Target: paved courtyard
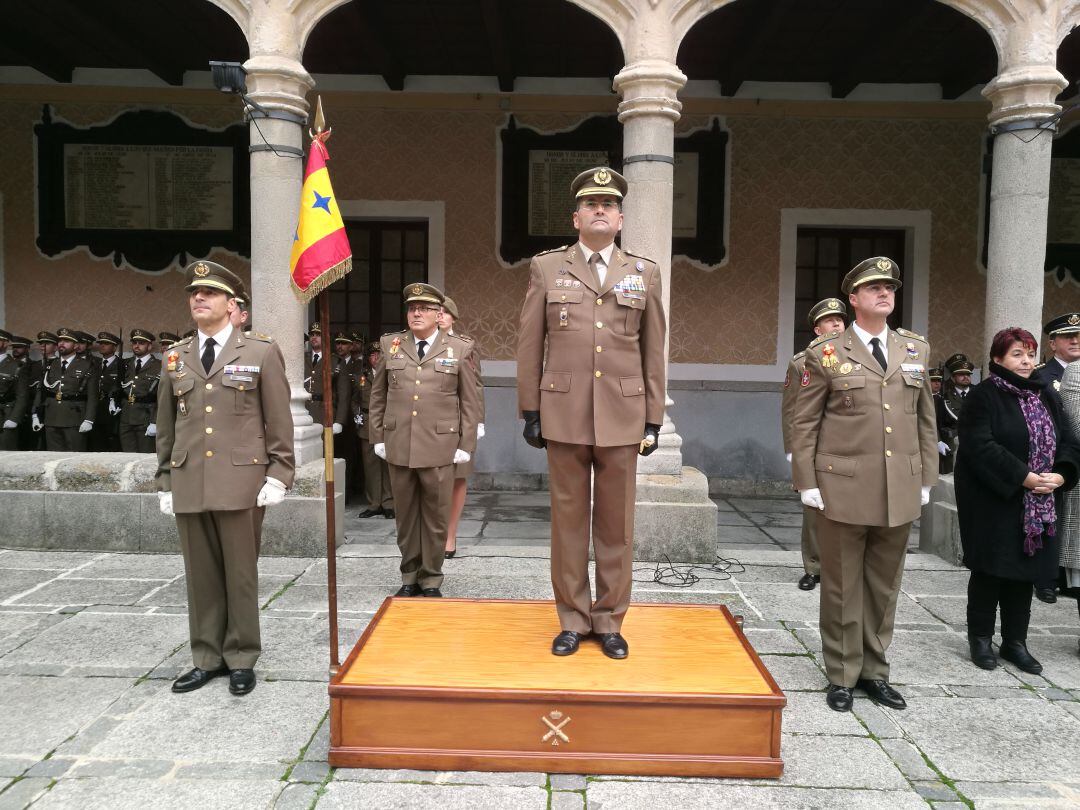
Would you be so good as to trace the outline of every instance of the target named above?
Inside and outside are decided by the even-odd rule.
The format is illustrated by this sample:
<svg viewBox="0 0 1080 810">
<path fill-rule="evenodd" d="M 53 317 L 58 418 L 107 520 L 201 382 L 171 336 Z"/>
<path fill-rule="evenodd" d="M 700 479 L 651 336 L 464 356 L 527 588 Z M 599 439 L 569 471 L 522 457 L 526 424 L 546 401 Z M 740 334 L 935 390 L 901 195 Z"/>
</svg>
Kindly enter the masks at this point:
<svg viewBox="0 0 1080 810">
<path fill-rule="evenodd" d="M 787 767 L 780 781 L 677 779 L 502 773 L 335 770 L 328 767 L 326 569 L 322 559 L 270 558 L 260 561 L 264 647 L 258 689 L 241 700 L 228 695 L 224 679 L 190 695 L 172 695 L 169 681 L 189 666 L 182 562 L 179 555 L 0 551 L 0 808 L 338 808 L 353 807 L 528 808 L 562 810 L 681 807 L 843 807 L 847 808 L 1080 807 L 1080 629 L 1075 603 L 1035 604 L 1029 646 L 1046 667 L 1042 677 L 1025 675 L 1009 665 L 988 673 L 967 661 L 964 623 L 966 572 L 914 550 L 908 556 L 892 654 L 893 679 L 911 704 L 905 713 L 880 709 L 859 696 L 852 714 L 836 714 L 825 706 L 816 593 L 797 590 L 799 502 L 795 500 L 718 499 L 721 544 L 727 572 L 698 570 L 701 580 L 688 589 L 652 583 L 653 564 L 639 564 L 636 600 L 722 603 L 746 617 L 747 635 L 787 695 L 782 752 Z M 547 563 L 548 512 L 544 493 L 478 493 L 469 498 L 457 558 L 447 561 L 447 596 L 551 598 Z M 343 653 L 349 649 L 384 597 L 398 586 L 392 521 L 349 519 L 339 566 Z"/>
</svg>

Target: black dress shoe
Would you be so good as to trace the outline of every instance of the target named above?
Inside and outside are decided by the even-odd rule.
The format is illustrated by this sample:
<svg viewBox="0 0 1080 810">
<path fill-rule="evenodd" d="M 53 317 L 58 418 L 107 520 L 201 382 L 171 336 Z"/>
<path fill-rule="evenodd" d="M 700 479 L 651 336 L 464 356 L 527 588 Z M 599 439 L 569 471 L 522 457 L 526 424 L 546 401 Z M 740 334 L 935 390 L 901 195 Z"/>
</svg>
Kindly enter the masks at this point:
<svg viewBox="0 0 1080 810">
<path fill-rule="evenodd" d="M 456 547 L 455 549 L 444 552 L 444 558 L 449 559 L 454 558 L 456 554 Z"/>
<path fill-rule="evenodd" d="M 418 584 L 413 583 L 411 584 L 405 584 L 393 595 L 396 597 L 414 597 L 419 596 L 422 592 L 422 590 Z"/>
<path fill-rule="evenodd" d="M 886 680 L 875 680 L 859 679 L 856 686 L 864 691 L 874 703 L 898 710 L 906 709 L 907 705 L 902 695 L 890 686 Z"/>
<path fill-rule="evenodd" d="M 992 639 L 988 636 L 976 636 L 968 635 L 971 660 L 977 666 L 986 670 L 992 670 L 996 669 L 998 665 L 998 661 L 992 647 Z"/>
<path fill-rule="evenodd" d="M 395 511 L 392 509 L 387 509 L 382 512 L 384 518 L 391 520 L 395 519 Z"/>
<path fill-rule="evenodd" d="M 830 684 L 827 691 L 826 700 L 828 706 L 832 709 L 839 712 L 846 712 L 851 710 L 853 702 L 853 688 Z"/>
<path fill-rule="evenodd" d="M 600 635 L 601 644 L 603 653 L 610 658 L 617 659 L 624 659 L 629 655 L 628 644 L 620 633 L 605 633 Z"/>
<path fill-rule="evenodd" d="M 190 692 L 200 688 L 216 677 L 226 674 L 228 670 L 224 668 L 208 671 L 195 667 L 175 680 L 172 685 L 172 691 L 178 693 Z"/>
<path fill-rule="evenodd" d="M 566 630 L 559 633 L 552 642 L 552 654 L 559 656 L 564 656 L 573 654 L 578 650 L 579 644 L 583 634 L 573 631 Z"/>
<path fill-rule="evenodd" d="M 383 515 L 384 514 L 384 510 L 380 508 L 378 509 L 372 509 L 368 508 L 358 514 L 358 518 L 364 519 Z"/>
<path fill-rule="evenodd" d="M 1057 601 L 1057 596 L 1055 588 L 1051 587 L 1042 588 L 1038 587 L 1034 589 L 1035 597 L 1046 604 L 1055 604 Z"/>
<path fill-rule="evenodd" d="M 1043 670 L 1041 663 L 1033 657 L 1027 649 L 1024 641 L 1011 641 L 1003 640 L 999 650 L 1000 657 L 1012 663 L 1024 672 L 1039 675 Z"/>
<path fill-rule="evenodd" d="M 422 595 L 425 597 L 433 597 L 437 598 L 443 596 L 439 588 L 426 588 L 422 590 Z"/>
<path fill-rule="evenodd" d="M 247 668 L 235 669 L 230 672 L 229 683 L 229 691 L 234 695 L 240 696 L 245 695 L 252 691 L 255 687 L 256 683 L 256 677 L 253 669 Z"/>
<path fill-rule="evenodd" d="M 806 591 L 813 590 L 820 581 L 820 577 L 818 576 L 807 573 L 802 576 L 798 582 L 799 589 Z"/>
</svg>

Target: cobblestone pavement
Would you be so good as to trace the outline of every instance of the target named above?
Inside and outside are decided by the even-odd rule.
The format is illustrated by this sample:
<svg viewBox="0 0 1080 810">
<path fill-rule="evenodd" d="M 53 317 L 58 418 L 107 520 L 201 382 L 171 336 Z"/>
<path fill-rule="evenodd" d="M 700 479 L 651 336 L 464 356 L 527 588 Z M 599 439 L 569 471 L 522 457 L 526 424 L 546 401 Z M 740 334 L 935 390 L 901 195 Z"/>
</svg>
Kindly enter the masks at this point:
<svg viewBox="0 0 1080 810">
<path fill-rule="evenodd" d="M 273 557 L 260 561 L 264 643 L 257 690 L 243 699 L 232 698 L 222 680 L 190 695 L 172 695 L 169 681 L 189 666 L 181 557 L 177 555 L 0 551 L 0 808 L 290 808 L 397 807 L 571 809 L 686 807 L 841 807 L 849 808 L 1080 807 L 1080 663 L 1076 604 L 1034 605 L 1030 649 L 1045 665 L 1044 677 L 1027 676 L 1009 665 L 988 673 L 967 661 L 964 628 L 966 573 L 932 556 L 909 553 L 892 652 L 893 678 L 911 704 L 904 713 L 880 709 L 859 696 L 852 714 L 837 714 L 825 707 L 816 594 L 797 590 L 799 504 L 792 500 L 719 499 L 721 554 L 741 563 L 681 590 L 651 582 L 652 565 L 640 563 L 635 599 L 723 603 L 746 616 L 747 635 L 787 695 L 782 752 L 787 768 L 779 781 L 644 778 L 503 773 L 332 770 L 328 765 L 325 561 Z M 551 598 L 547 560 L 548 512 L 544 493 L 480 493 L 469 498 L 457 557 L 447 562 L 446 595 Z M 339 567 L 343 650 L 349 649 L 381 601 L 398 586 L 392 521 L 349 519 Z"/>
</svg>

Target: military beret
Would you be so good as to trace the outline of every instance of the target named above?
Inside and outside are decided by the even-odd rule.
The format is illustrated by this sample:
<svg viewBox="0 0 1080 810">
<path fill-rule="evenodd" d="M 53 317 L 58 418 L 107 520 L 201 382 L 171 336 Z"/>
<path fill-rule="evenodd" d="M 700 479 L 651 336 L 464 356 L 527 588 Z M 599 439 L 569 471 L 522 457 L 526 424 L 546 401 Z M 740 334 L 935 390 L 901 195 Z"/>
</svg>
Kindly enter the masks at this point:
<svg viewBox="0 0 1080 810">
<path fill-rule="evenodd" d="M 940 381 L 943 379 L 943 371 L 941 367 L 933 367 L 928 370 L 928 375 L 930 380 L 933 381 L 935 380 Z"/>
<path fill-rule="evenodd" d="M 1053 337 L 1059 335 L 1072 334 L 1080 332 L 1080 313 L 1073 312 L 1064 314 L 1057 317 L 1048 322 L 1044 327 L 1044 331 L 1048 336 Z"/>
<path fill-rule="evenodd" d="M 96 341 L 100 343 L 105 342 L 111 343 L 118 346 L 121 344 L 121 339 L 117 336 L 106 331 L 100 331 L 97 336 Z"/>
<path fill-rule="evenodd" d="M 66 327 L 60 327 L 55 333 L 58 339 L 64 339 L 78 342 L 82 342 L 78 335 L 80 334 L 77 330 L 73 330 Z"/>
<path fill-rule="evenodd" d="M 974 370 L 974 364 L 962 353 L 956 353 L 948 358 L 943 365 L 946 372 L 951 375 L 958 373 L 964 373 L 971 374 Z"/>
<path fill-rule="evenodd" d="M 443 307 L 455 320 L 459 320 L 459 312 L 455 301 L 450 296 L 445 296 L 443 303 Z"/>
<path fill-rule="evenodd" d="M 130 341 L 141 340 L 152 343 L 154 340 L 154 334 L 148 330 L 137 328 L 135 328 L 130 331 L 129 336 Z"/>
<path fill-rule="evenodd" d="M 406 285 L 403 291 L 403 296 L 405 303 L 424 302 L 442 305 L 445 299 L 443 293 L 437 288 L 432 285 L 418 282 Z"/>
<path fill-rule="evenodd" d="M 7 332 L 6 330 L 0 329 L 0 340 L 10 341 L 11 337 L 12 337 L 11 333 Z"/>
<path fill-rule="evenodd" d="M 54 333 L 46 330 L 38 331 L 36 342 L 39 343 L 58 343 L 58 336 Z"/>
<path fill-rule="evenodd" d="M 335 333 L 333 340 L 334 343 L 350 343 L 354 342 L 352 337 L 347 333 L 343 331 L 339 331 Z"/>
<path fill-rule="evenodd" d="M 617 172 L 607 167 L 595 167 L 578 174 L 571 183 L 571 192 L 576 199 L 586 196 L 610 195 L 622 199 L 628 194 L 628 184 L 625 178 Z"/>
<path fill-rule="evenodd" d="M 163 331 L 158 334 L 158 338 L 162 348 L 168 348 L 179 341 L 180 337 L 176 334 L 165 331 Z"/>
<path fill-rule="evenodd" d="M 900 269 L 894 261 L 887 257 L 870 257 L 861 262 L 845 275 L 841 285 L 842 292 L 846 295 L 851 293 L 860 285 L 875 281 L 889 281 L 898 289 L 902 286 L 900 279 Z"/>
<path fill-rule="evenodd" d="M 205 287 L 220 290 L 232 297 L 237 297 L 238 291 L 243 290 L 243 282 L 235 273 L 216 263 L 202 260 L 189 264 L 185 271 L 186 290 L 191 291 L 199 287 Z"/>
<path fill-rule="evenodd" d="M 845 306 L 838 298 L 827 298 L 817 303 L 810 309 L 807 319 L 809 326 L 814 327 L 820 319 L 830 316 L 840 316 L 846 323 L 847 317 L 847 311 Z"/>
<path fill-rule="evenodd" d="M 11 346 L 28 348 L 31 342 L 28 338 L 16 335 L 11 335 L 8 339 Z"/>
</svg>

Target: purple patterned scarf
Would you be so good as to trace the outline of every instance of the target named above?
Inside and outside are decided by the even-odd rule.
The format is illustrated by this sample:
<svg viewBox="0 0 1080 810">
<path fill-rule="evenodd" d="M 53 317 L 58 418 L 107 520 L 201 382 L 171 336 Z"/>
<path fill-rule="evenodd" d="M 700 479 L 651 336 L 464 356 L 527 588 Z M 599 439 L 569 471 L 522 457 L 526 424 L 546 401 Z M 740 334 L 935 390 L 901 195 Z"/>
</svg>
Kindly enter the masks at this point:
<svg viewBox="0 0 1080 810">
<path fill-rule="evenodd" d="M 1016 396 L 1026 423 L 1029 435 L 1029 451 L 1028 466 L 1031 471 L 1037 474 L 1049 472 L 1053 465 L 1057 451 L 1055 426 L 1045 405 L 1041 399 L 1039 390 L 1020 389 L 991 370 L 989 380 L 999 388 Z M 1043 533 L 1051 537 L 1055 536 L 1056 514 L 1053 494 L 1039 494 L 1027 489 L 1023 498 L 1024 553 L 1031 557 L 1043 546 L 1042 537 Z"/>
</svg>

